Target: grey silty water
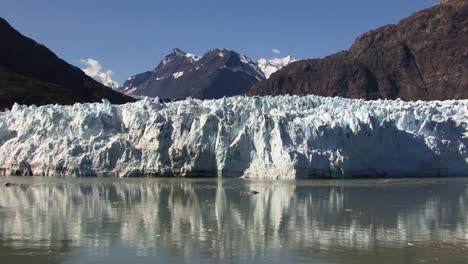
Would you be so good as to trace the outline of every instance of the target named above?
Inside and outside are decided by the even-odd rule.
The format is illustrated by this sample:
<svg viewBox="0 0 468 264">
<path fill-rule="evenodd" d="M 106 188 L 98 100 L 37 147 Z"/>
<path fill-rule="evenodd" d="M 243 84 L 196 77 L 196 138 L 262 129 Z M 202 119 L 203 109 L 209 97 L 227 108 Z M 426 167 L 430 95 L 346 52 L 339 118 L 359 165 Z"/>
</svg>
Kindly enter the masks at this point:
<svg viewBox="0 0 468 264">
<path fill-rule="evenodd" d="M 468 179 L 321 181 L 279 181 L 148 179 L 119 180 L 113 179 L 82 179 L 10 178 L 0 178 L 0 263 L 9 263 L 118 263 L 158 262 L 163 263 L 285 263 L 289 262 L 332 263 L 468 263 Z M 258 195 L 241 195 L 241 191 L 258 191 Z M 9 188 L 3 186 L 6 181 L 14 183 Z"/>
</svg>

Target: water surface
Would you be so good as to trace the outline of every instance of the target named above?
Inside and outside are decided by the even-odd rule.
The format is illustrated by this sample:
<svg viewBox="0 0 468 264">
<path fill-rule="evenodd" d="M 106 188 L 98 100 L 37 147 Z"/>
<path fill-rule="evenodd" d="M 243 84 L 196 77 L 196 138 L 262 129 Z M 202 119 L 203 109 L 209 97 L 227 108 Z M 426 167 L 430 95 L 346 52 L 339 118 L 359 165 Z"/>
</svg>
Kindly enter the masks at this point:
<svg viewBox="0 0 468 264">
<path fill-rule="evenodd" d="M 83 179 L 13 178 L 0 178 L 0 263 L 235 263 L 286 263 L 290 262 L 317 263 L 468 263 L 468 179 L 313 181 L 255 181 L 233 180 L 143 179 Z M 253 196 L 240 195 L 241 191 L 257 190 L 260 194 Z M 3 187 L 5 182 L 16 183 L 11 187 Z"/>
</svg>

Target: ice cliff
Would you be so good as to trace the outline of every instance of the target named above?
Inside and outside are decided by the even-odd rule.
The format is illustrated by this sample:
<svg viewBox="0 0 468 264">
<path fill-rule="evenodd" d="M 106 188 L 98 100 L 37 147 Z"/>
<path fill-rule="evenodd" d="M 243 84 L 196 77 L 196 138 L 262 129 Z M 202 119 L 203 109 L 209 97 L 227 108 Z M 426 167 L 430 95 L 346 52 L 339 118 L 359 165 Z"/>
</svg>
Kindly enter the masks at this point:
<svg viewBox="0 0 468 264">
<path fill-rule="evenodd" d="M 289 179 L 299 178 L 406 177 L 468 176 L 468 100 L 419 102 L 387 101 L 365 101 L 339 98 L 282 96 L 278 97 L 236 97 L 204 101 L 191 99 L 169 103 L 163 103 L 147 98 L 137 102 L 123 105 L 112 105 L 108 102 L 67 106 L 49 105 L 41 107 L 15 105 L 12 110 L 0 113 L 0 175 L 137 176 L 190 176 Z"/>
</svg>

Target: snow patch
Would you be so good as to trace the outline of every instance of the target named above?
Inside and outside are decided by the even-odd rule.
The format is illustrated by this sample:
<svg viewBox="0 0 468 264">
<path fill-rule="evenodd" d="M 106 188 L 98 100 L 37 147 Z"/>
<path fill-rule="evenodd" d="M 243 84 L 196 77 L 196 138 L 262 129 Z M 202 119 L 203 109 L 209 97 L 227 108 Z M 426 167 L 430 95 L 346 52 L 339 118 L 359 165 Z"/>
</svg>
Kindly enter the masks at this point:
<svg viewBox="0 0 468 264">
<path fill-rule="evenodd" d="M 124 91 L 125 94 L 130 95 L 138 89 L 138 87 L 126 87 L 126 89 Z"/>
<path fill-rule="evenodd" d="M 242 54 L 239 54 L 239 57 L 242 63 L 246 65 L 252 69 L 255 73 L 254 75 L 257 80 L 259 79 L 262 80 L 257 76 L 261 76 L 263 77 L 264 75 L 260 68 L 251 60 L 246 56 Z"/>
<path fill-rule="evenodd" d="M 195 55 L 190 53 L 186 53 L 185 56 L 191 60 L 189 61 L 195 62 L 201 59 L 199 57 Z"/>
<path fill-rule="evenodd" d="M 174 79 L 177 79 L 184 75 L 184 72 L 182 71 L 178 72 L 177 72 L 172 75 Z"/>
<path fill-rule="evenodd" d="M 240 56 L 240 59 L 242 63 L 247 64 L 253 64 L 253 62 L 248 58 L 244 55 L 242 54 L 238 55 Z"/>
</svg>

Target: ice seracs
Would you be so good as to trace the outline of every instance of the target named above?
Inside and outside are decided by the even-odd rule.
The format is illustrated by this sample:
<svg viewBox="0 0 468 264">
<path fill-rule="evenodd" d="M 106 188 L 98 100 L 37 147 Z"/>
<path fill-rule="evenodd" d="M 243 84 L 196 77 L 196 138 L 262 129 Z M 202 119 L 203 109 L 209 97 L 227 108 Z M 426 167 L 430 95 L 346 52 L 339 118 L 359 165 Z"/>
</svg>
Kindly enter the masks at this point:
<svg viewBox="0 0 468 264">
<path fill-rule="evenodd" d="M 386 101 L 368 101 L 312 96 L 281 96 L 277 97 L 236 97 L 205 101 L 192 99 L 168 103 L 146 98 L 137 102 L 123 105 L 112 105 L 108 102 L 67 106 L 50 105 L 41 107 L 15 105 L 11 111 L 0 112 L 0 175 L 70 175 L 77 176 L 92 175 L 115 176 L 196 176 L 286 179 L 310 178 L 397 177 L 467 176 L 468 168 L 468 100 L 420 102 Z"/>
</svg>

